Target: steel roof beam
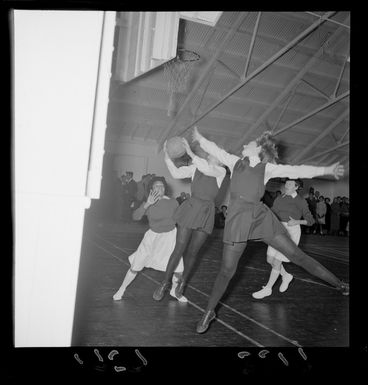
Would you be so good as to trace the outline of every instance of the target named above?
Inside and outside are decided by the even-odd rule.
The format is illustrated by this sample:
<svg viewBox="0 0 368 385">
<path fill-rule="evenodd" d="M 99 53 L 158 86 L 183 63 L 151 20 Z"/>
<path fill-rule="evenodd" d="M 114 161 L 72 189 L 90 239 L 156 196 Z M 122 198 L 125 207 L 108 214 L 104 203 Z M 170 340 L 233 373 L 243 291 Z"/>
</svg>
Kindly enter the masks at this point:
<svg viewBox="0 0 368 385">
<path fill-rule="evenodd" d="M 225 63 L 222 61 L 218 59 L 217 62 L 224 66 L 226 69 L 238 79 L 240 78 L 239 74 L 231 68 Z"/>
<path fill-rule="evenodd" d="M 342 143 L 343 140 L 348 133 L 349 133 L 350 127 L 348 127 L 344 134 L 342 136 L 338 141 L 338 143 Z"/>
<path fill-rule="evenodd" d="M 347 63 L 348 59 L 349 56 L 347 56 L 345 61 L 340 72 L 338 80 L 336 86 L 332 95 L 332 97 L 336 97 L 337 92 L 340 86 L 341 80 Z"/>
<path fill-rule="evenodd" d="M 241 78 L 243 81 L 246 77 L 250 61 L 253 50 L 254 45 L 256 36 L 258 30 L 260 19 L 262 12 L 259 12 L 257 16 L 257 18 L 254 29 L 250 46 L 248 53 L 247 59 L 244 71 L 242 76 Z"/>
<path fill-rule="evenodd" d="M 335 146 L 328 150 L 321 152 L 303 160 L 303 163 L 307 161 L 309 161 L 320 156 L 330 153 L 349 144 L 349 141 L 348 141 L 346 142 L 345 142 Z"/>
<path fill-rule="evenodd" d="M 298 83 L 291 93 L 281 112 L 277 120 L 272 129 L 272 132 L 274 132 L 280 121 L 285 112 L 294 96 L 297 88 L 300 83 Z"/>
<path fill-rule="evenodd" d="M 306 84 L 315 91 L 323 96 L 323 97 L 328 99 L 329 100 L 332 98 L 317 88 L 307 81 L 303 79 L 301 79 L 302 82 Z"/>
<path fill-rule="evenodd" d="M 240 140 L 238 145 L 233 149 L 235 151 L 241 148 L 243 144 L 248 138 L 264 121 L 274 109 L 285 97 L 292 89 L 302 78 L 311 68 L 322 55 L 323 55 L 325 46 L 329 44 L 344 31 L 342 27 L 339 27 L 325 42 L 314 55 L 298 73 L 294 78 L 288 85 L 273 102 L 257 120 L 243 136 Z"/>
<path fill-rule="evenodd" d="M 337 119 L 324 130 L 306 147 L 294 157 L 291 161 L 291 163 L 295 163 L 299 161 L 301 159 L 312 149 L 339 124 L 348 116 L 349 112 L 349 110 L 345 110 Z"/>
<path fill-rule="evenodd" d="M 347 25 L 331 19 L 327 19 L 327 21 L 331 22 L 344 27 L 350 30 L 350 26 Z M 312 12 L 308 12 L 308 11 L 305 13 L 310 14 L 319 18 L 321 17 L 321 16 Z"/>
<path fill-rule="evenodd" d="M 169 136 L 183 112 L 186 107 L 189 103 L 203 82 L 206 78 L 212 67 L 222 52 L 223 49 L 233 36 L 236 31 L 243 21 L 246 14 L 240 14 L 236 20 L 232 27 L 228 32 L 225 37 L 217 48 L 214 54 L 209 61 L 199 77 L 197 81 L 190 92 L 187 96 L 180 109 L 167 128 L 159 139 L 158 147 L 158 151 L 160 151 L 164 142 Z"/>
<path fill-rule="evenodd" d="M 316 164 L 317 166 L 324 162 L 329 158 L 329 154 L 325 154 L 325 155 L 320 158 L 320 159 Z"/>
<path fill-rule="evenodd" d="M 233 88 L 217 102 L 208 109 L 197 118 L 189 125 L 185 126 L 183 129 L 175 131 L 177 135 L 179 135 L 185 132 L 185 131 L 207 115 L 219 105 L 221 104 L 253 78 L 268 67 L 293 47 L 325 21 L 326 18 L 337 12 L 327 12 L 323 17 L 314 23 L 309 27 L 301 33 L 289 43 L 275 54 L 262 65 L 259 67 L 249 75 L 239 84 Z M 165 138 L 161 140 L 159 145 L 162 146 L 162 145 Z"/>
<path fill-rule="evenodd" d="M 208 80 L 206 85 L 199 102 L 197 107 L 195 110 L 195 112 L 192 112 L 193 116 L 193 119 L 195 119 L 202 103 L 205 95 L 207 92 L 209 86 L 211 82 L 213 76 L 216 69 L 216 65 L 214 65 L 208 76 Z"/>
<path fill-rule="evenodd" d="M 350 91 L 347 91 L 347 92 L 332 100 L 319 107 L 307 114 L 291 123 L 274 133 L 274 135 L 277 135 L 291 128 L 309 118 L 315 115 L 321 111 L 335 104 L 344 98 L 350 95 Z"/>
</svg>

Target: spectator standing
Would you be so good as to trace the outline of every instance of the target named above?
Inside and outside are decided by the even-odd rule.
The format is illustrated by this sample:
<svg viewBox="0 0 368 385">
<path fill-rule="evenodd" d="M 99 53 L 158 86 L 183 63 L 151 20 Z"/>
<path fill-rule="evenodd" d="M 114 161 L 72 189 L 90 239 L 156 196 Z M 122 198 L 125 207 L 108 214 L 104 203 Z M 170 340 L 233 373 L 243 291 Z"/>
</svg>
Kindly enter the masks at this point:
<svg viewBox="0 0 368 385">
<path fill-rule="evenodd" d="M 124 209 L 125 207 L 123 220 L 126 222 L 131 222 L 132 220 L 132 212 L 134 209 L 136 204 L 137 198 L 136 200 L 137 190 L 137 183 L 133 178 L 133 172 L 127 170 L 126 174 L 125 183 L 123 184 L 124 204 Z"/>
<path fill-rule="evenodd" d="M 330 230 L 331 214 L 331 209 L 330 198 L 326 197 L 325 200 L 326 207 L 325 226 L 326 230 L 326 234 L 330 234 Z"/>
<path fill-rule="evenodd" d="M 316 231 L 319 231 L 320 235 L 324 235 L 323 231 L 323 227 L 325 224 L 325 219 L 327 208 L 324 199 L 323 195 L 319 196 L 319 200 L 316 205 L 317 229 L 313 231 L 315 235 Z"/>
<path fill-rule="evenodd" d="M 122 219 L 123 213 L 124 203 L 124 199 L 123 182 L 125 177 L 126 176 L 122 175 L 119 177 L 115 178 L 115 186 L 114 190 L 115 196 L 115 208 L 114 212 L 115 220 L 119 221 Z"/>
<path fill-rule="evenodd" d="M 122 198 L 122 206 L 121 211 L 120 218 L 123 222 L 127 222 L 131 220 L 131 213 L 130 202 L 127 191 L 127 175 L 125 174 L 121 176 Z"/>
<path fill-rule="evenodd" d="M 150 174 L 147 174 L 142 176 L 141 180 L 137 182 L 137 195 L 136 193 L 137 206 L 139 206 L 146 198 L 145 180 L 149 178 L 150 178 Z"/>
<path fill-rule="evenodd" d="M 331 216 L 330 227 L 331 235 L 339 235 L 340 221 L 340 211 L 341 213 L 340 206 L 340 197 L 335 197 L 331 205 Z"/>
<path fill-rule="evenodd" d="M 315 198 L 314 191 L 315 190 L 311 187 L 309 192 L 309 196 L 310 197 L 306 198 L 308 205 L 309 210 L 313 216 L 313 217 L 317 224 L 316 213 L 316 208 L 317 202 Z M 316 225 L 312 225 L 310 229 L 311 232 L 314 232 L 315 228 Z M 307 228 L 307 233 L 309 233 L 308 229 Z"/>
<path fill-rule="evenodd" d="M 344 196 L 342 199 L 340 207 L 340 231 L 342 234 L 342 235 L 346 236 L 347 234 L 346 228 L 349 220 L 349 202 L 348 198 Z"/>
</svg>

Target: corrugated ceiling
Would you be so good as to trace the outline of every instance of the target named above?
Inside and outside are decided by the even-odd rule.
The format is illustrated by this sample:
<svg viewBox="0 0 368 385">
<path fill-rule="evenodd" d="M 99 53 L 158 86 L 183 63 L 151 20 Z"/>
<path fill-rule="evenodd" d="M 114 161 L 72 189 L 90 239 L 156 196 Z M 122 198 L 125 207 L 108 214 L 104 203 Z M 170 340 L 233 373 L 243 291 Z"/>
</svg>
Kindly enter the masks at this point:
<svg viewBox="0 0 368 385">
<path fill-rule="evenodd" d="M 271 64 L 201 119 L 197 124 L 206 133 L 213 136 L 221 145 L 236 146 L 249 130 L 248 141 L 267 129 L 279 130 L 330 101 L 337 87 L 336 97 L 349 90 L 350 63 L 346 62 L 350 47 L 350 28 L 330 21 L 326 21 L 276 61 Z M 194 51 L 200 55 L 200 60 L 192 66 L 186 90 L 173 94 L 173 110 L 170 117 L 168 113 L 169 100 L 168 80 L 162 66 L 125 84 L 112 80 L 110 95 L 108 130 L 123 136 L 137 137 L 146 140 L 159 140 L 195 85 L 206 69 L 212 57 L 239 16 L 243 21 L 221 53 L 213 69 L 207 73 L 205 81 L 192 97 L 187 107 L 178 117 L 178 121 L 169 136 L 180 133 L 241 82 L 244 78 L 244 73 L 258 12 L 224 12 L 215 27 L 189 21 L 181 21 L 178 47 Z M 251 74 L 316 21 L 320 17 L 304 12 L 262 12 L 246 76 Z M 287 148 L 284 161 L 292 159 L 298 151 L 316 138 L 349 108 L 349 96 L 278 135 L 281 144 Z M 333 129 L 332 133 L 318 143 L 308 156 L 327 150 L 337 144 L 334 137 L 338 140 L 349 129 L 348 117 Z M 320 49 L 321 55 L 310 68 L 298 81 L 293 80 Z M 350 26 L 350 12 L 337 12 L 331 19 Z M 277 104 L 272 105 L 290 84 L 294 85 Z M 336 150 L 335 154 L 349 154 L 349 145 Z M 343 142 L 350 140 L 348 133 Z M 319 16 L 326 12 L 313 12 Z M 311 164 L 320 162 L 317 157 Z M 183 133 L 189 137 L 189 129 Z M 332 40 L 327 45 L 326 39 Z"/>
</svg>

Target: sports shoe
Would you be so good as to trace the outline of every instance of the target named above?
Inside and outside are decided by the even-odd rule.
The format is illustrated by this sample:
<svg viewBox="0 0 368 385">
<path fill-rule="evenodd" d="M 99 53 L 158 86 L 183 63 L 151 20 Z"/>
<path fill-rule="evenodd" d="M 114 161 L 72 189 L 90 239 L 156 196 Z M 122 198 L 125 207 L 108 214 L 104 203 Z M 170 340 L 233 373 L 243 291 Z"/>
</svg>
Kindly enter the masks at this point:
<svg viewBox="0 0 368 385">
<path fill-rule="evenodd" d="M 165 293 L 168 288 L 170 284 L 169 282 L 163 281 L 160 285 L 155 291 L 153 294 L 153 299 L 157 301 L 158 301 L 162 300 L 165 295 Z"/>
<path fill-rule="evenodd" d="M 184 289 L 186 285 L 186 282 L 184 280 L 180 279 L 177 283 L 175 287 L 175 293 L 176 297 L 179 297 L 183 295 Z"/>
<path fill-rule="evenodd" d="M 209 311 L 205 312 L 201 319 L 198 323 L 196 328 L 196 332 L 199 333 L 204 333 L 208 328 L 210 323 L 216 316 L 215 312 L 211 310 L 212 311 Z"/>
<path fill-rule="evenodd" d="M 260 299 L 265 298 L 263 297 L 270 296 L 272 293 L 272 289 L 264 286 L 262 287 L 264 288 L 252 294 L 253 298 Z"/>
<path fill-rule="evenodd" d="M 170 295 L 178 300 L 179 302 L 186 303 L 188 302 L 188 300 L 185 296 L 181 295 L 177 295 L 176 292 L 176 286 L 173 285 L 173 286 L 170 291 Z"/>
<path fill-rule="evenodd" d="M 343 295 L 348 296 L 349 294 L 349 283 L 345 283 L 343 282 L 341 286 L 337 289 L 340 290 Z"/>
<path fill-rule="evenodd" d="M 122 294 L 118 292 L 113 295 L 113 300 L 118 301 L 119 299 L 120 301 L 124 293 Z"/>
<path fill-rule="evenodd" d="M 282 282 L 279 288 L 280 293 L 281 292 L 285 292 L 288 288 L 289 284 L 293 279 L 293 275 L 288 273 L 284 276 L 282 276 Z"/>
</svg>

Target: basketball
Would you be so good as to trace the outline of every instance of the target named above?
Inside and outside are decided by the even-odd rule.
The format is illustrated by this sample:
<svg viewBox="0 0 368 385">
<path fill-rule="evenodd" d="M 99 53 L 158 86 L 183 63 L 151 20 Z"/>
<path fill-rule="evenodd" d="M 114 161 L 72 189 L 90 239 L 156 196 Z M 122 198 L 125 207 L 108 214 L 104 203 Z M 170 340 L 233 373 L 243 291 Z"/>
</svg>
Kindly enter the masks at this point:
<svg viewBox="0 0 368 385">
<path fill-rule="evenodd" d="M 166 147 L 167 152 L 170 158 L 178 158 L 184 155 L 186 152 L 185 148 L 183 144 L 182 139 L 182 138 L 177 136 L 171 138 L 167 140 Z"/>
</svg>

